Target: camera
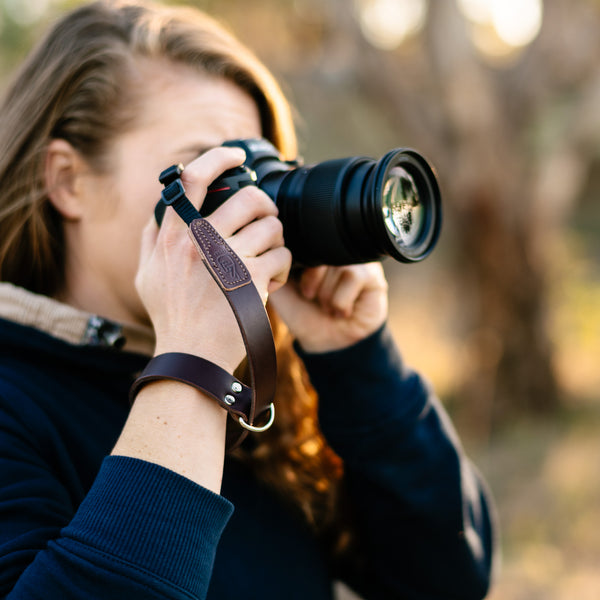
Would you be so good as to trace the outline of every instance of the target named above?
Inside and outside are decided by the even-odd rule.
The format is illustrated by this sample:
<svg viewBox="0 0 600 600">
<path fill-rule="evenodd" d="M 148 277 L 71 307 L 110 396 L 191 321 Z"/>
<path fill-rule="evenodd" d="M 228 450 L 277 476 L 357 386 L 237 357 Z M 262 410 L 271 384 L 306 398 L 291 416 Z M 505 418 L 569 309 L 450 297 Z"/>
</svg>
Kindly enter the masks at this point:
<svg viewBox="0 0 600 600">
<path fill-rule="evenodd" d="M 414 150 L 405 148 L 394 149 L 378 160 L 365 157 L 353 157 L 324 161 L 311 166 L 303 166 L 297 161 L 284 161 L 275 147 L 265 139 L 229 140 L 222 145 L 240 147 L 247 153 L 244 166 L 227 171 L 211 184 L 200 212 L 204 216 L 208 215 L 231 195 L 246 185 L 256 185 L 268 194 L 278 207 L 286 245 L 292 253 L 294 263 L 301 266 L 340 265 L 373 261 L 389 256 L 400 262 L 410 263 L 422 260 L 432 251 L 439 237 L 442 219 L 440 191 L 434 171 L 425 158 Z"/>
</svg>

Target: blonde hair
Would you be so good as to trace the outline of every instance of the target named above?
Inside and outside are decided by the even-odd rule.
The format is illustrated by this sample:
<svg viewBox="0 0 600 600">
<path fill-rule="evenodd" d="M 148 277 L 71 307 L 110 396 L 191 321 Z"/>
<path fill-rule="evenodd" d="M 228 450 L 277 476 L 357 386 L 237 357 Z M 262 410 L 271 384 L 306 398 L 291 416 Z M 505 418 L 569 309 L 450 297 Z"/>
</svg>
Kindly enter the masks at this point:
<svg viewBox="0 0 600 600">
<path fill-rule="evenodd" d="M 251 53 L 215 21 L 194 8 L 164 6 L 133 0 L 96 1 L 70 12 L 52 28 L 24 63 L 7 95 L 0 114 L 0 279 L 51 296 L 63 285 L 65 252 L 61 220 L 49 201 L 44 186 L 44 158 L 50 139 L 64 138 L 99 172 L 105 171 L 111 142 L 135 120 L 136 95 L 128 81 L 137 57 L 168 59 L 232 81 L 250 94 L 259 109 L 263 133 L 288 159 L 296 156 L 296 140 L 289 106 L 274 78 Z M 316 426 L 317 399 L 293 347 L 289 333 L 276 316 L 271 314 L 278 348 L 278 420 L 272 431 L 237 452 L 237 457 L 255 469 L 256 474 L 295 506 L 319 529 L 324 530 L 333 516 L 342 464 L 327 446 Z"/>
</svg>

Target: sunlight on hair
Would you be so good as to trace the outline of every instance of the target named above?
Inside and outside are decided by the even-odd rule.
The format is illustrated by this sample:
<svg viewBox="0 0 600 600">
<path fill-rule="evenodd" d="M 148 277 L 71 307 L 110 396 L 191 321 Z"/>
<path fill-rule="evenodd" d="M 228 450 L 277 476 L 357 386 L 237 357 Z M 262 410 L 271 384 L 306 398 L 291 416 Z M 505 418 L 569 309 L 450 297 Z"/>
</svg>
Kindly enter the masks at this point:
<svg viewBox="0 0 600 600">
<path fill-rule="evenodd" d="M 473 42 L 479 51 L 484 55 L 491 58 L 498 58 L 514 56 L 537 37 L 541 28 L 543 16 L 543 5 L 542 0 L 458 0 L 458 4 L 465 17 L 471 22 Z"/>
<path fill-rule="evenodd" d="M 300 446 L 300 450 L 302 454 L 309 456 L 316 456 L 320 450 L 322 445 L 318 439 L 310 439 L 305 442 Z"/>
<path fill-rule="evenodd" d="M 46 14 L 49 8 L 50 0 L 4 0 L 4 5 L 7 15 L 11 20 L 19 25 L 26 26 L 32 25 L 42 19 Z"/>
<path fill-rule="evenodd" d="M 398 47 L 406 40 L 420 31 L 425 23 L 427 8 L 426 0 L 356 0 L 355 6 L 363 35 L 373 46 L 385 50 L 392 50 Z"/>
</svg>

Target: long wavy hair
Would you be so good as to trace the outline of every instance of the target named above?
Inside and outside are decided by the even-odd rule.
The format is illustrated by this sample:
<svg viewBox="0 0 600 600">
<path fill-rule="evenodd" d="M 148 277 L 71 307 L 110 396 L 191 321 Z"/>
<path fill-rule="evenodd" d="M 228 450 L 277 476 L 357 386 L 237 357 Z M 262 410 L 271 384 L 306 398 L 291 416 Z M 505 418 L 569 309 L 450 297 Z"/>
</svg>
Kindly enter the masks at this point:
<svg viewBox="0 0 600 600">
<path fill-rule="evenodd" d="M 167 59 L 231 81 L 250 94 L 259 109 L 263 136 L 270 140 L 287 159 L 296 157 L 296 139 L 289 105 L 271 74 L 239 41 L 207 15 L 189 7 L 171 7 L 133 0 L 104 0 L 79 7 L 57 22 L 24 62 L 9 90 L 0 112 L 0 279 L 51 297 L 64 285 L 65 251 L 62 220 L 48 199 L 42 170 L 49 140 L 59 138 L 67 141 L 99 172 L 105 172 L 111 142 L 135 122 L 137 97 L 128 82 L 137 57 Z M 307 518 L 319 532 L 329 530 L 335 516 L 342 466 L 319 432 L 316 413 L 317 397 L 293 348 L 289 332 L 275 314 L 271 313 L 278 355 L 277 420 L 272 430 L 239 449 L 234 456 L 248 464 L 260 478 Z"/>
</svg>

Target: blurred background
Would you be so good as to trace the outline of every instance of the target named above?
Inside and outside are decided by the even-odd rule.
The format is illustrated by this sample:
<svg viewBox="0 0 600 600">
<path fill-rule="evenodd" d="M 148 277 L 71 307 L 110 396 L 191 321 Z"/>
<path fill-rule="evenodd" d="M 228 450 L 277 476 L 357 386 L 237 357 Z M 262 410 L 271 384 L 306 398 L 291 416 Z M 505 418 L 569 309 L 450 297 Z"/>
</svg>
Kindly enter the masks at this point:
<svg viewBox="0 0 600 600">
<path fill-rule="evenodd" d="M 354 155 L 382 156 L 388 149 L 410 146 L 425 154 L 436 166 L 443 194 L 445 219 L 441 242 L 426 262 L 408 266 L 386 261 L 385 266 L 391 285 L 391 326 L 407 361 L 428 376 L 451 415 L 467 450 L 490 484 L 499 506 L 503 568 L 490 596 L 491 600 L 598 600 L 600 592 L 600 201 L 600 0 L 199 0 L 180 3 L 197 5 L 223 20 L 276 73 L 295 108 L 301 152 L 307 162 Z M 82 2 L 54 0 L 0 0 L 0 88 L 47 24 L 61 12 Z"/>
</svg>

